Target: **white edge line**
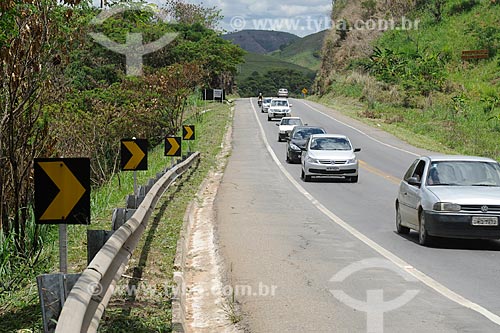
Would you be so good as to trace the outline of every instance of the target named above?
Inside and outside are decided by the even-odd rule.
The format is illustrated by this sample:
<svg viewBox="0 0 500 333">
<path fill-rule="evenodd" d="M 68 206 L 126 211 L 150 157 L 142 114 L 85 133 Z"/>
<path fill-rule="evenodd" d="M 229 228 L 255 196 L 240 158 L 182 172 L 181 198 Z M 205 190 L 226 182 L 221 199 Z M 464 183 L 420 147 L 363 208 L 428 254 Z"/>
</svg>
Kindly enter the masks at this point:
<svg viewBox="0 0 500 333">
<path fill-rule="evenodd" d="M 308 192 L 293 178 L 280 161 L 272 149 L 267 140 L 264 129 L 258 116 L 255 108 L 250 97 L 249 101 L 260 129 L 262 138 L 267 149 L 272 158 L 282 172 L 297 189 L 302 194 L 319 210 L 327 216 L 332 221 L 384 257 L 392 262 L 401 269 L 405 271 L 426 285 L 452 301 L 464 307 L 472 310 L 482 315 L 497 325 L 500 325 L 500 317 L 483 307 L 454 292 L 424 273 L 416 269 L 399 257 L 381 246 L 351 226 L 324 206 Z M 383 144 L 392 147 L 392 146 L 380 142 Z M 399 148 L 393 147 L 394 148 L 400 150 Z M 378 140 L 372 139 L 378 142 Z"/>
<path fill-rule="evenodd" d="M 361 134 L 378 143 L 390 148 L 409 154 L 415 156 L 420 156 L 420 154 L 417 154 L 401 148 L 388 144 L 377 139 L 364 132 L 359 129 L 354 127 L 331 116 L 321 111 L 320 110 L 304 101 L 298 100 L 299 101 L 308 107 L 314 110 L 319 113 L 320 113 L 329 118 Z"/>
</svg>

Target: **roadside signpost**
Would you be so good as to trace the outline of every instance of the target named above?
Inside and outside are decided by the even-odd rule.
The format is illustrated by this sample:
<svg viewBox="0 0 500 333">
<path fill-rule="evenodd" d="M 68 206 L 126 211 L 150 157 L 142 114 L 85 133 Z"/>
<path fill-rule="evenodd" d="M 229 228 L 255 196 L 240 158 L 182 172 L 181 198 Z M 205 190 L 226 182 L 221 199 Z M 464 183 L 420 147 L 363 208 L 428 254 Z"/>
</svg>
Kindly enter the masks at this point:
<svg viewBox="0 0 500 333">
<path fill-rule="evenodd" d="M 121 171 L 134 171 L 134 194 L 137 198 L 137 175 L 136 171 L 141 170 L 148 170 L 147 153 L 148 143 L 147 139 L 139 139 L 134 138 L 130 139 L 121 139 Z"/>
<path fill-rule="evenodd" d="M 67 274 L 67 224 L 79 224 L 86 225 L 90 224 L 90 159 L 86 158 L 65 158 L 43 159 L 42 158 L 34 160 L 35 205 L 35 222 L 38 224 L 59 224 L 60 260 L 60 271 Z"/>
<path fill-rule="evenodd" d="M 196 140 L 195 139 L 195 125 L 183 125 L 183 130 L 182 139 L 188 141 Z M 191 151 L 190 142 L 188 142 L 188 152 L 190 152 Z"/>
<path fill-rule="evenodd" d="M 173 167 L 174 161 L 174 157 L 178 157 L 182 156 L 182 146 L 181 148 L 182 138 L 180 137 L 166 137 L 165 140 L 165 149 L 164 153 L 167 157 L 171 156 L 171 164 Z"/>
<path fill-rule="evenodd" d="M 305 97 L 306 96 L 308 92 L 307 88 L 303 88 L 302 91 L 303 97 Z"/>
</svg>

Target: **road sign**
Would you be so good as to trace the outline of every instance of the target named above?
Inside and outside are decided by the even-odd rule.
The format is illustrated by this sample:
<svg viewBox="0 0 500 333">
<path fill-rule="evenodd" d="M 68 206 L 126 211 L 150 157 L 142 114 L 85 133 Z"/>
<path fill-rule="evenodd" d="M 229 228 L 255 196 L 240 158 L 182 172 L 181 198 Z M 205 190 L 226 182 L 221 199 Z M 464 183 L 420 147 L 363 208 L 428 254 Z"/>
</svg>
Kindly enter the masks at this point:
<svg viewBox="0 0 500 333">
<path fill-rule="evenodd" d="M 181 156 L 182 152 L 181 145 L 181 137 L 166 137 L 165 142 L 165 156 L 177 156 L 177 157 Z"/>
<path fill-rule="evenodd" d="M 86 158 L 57 158 L 55 159 L 35 159 L 34 166 L 35 190 L 35 220 L 37 224 L 90 224 L 90 159 Z"/>
<path fill-rule="evenodd" d="M 308 91 L 305 87 L 304 89 L 303 87 L 302 92 L 304 95 L 308 93 Z"/>
<path fill-rule="evenodd" d="M 121 139 L 121 170 L 125 171 L 148 170 L 147 157 L 147 153 L 148 143 L 147 139 Z"/>
<path fill-rule="evenodd" d="M 183 140 L 195 140 L 195 125 L 183 125 Z"/>
</svg>

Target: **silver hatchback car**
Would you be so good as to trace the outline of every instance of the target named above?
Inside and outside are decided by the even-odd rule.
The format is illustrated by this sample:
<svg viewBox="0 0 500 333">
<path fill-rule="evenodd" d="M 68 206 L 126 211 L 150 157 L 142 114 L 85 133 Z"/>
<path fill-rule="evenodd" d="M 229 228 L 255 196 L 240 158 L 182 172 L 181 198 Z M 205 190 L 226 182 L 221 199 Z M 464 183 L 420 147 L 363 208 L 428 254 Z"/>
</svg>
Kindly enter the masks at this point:
<svg viewBox="0 0 500 333">
<path fill-rule="evenodd" d="M 419 243 L 425 246 L 433 242 L 435 236 L 444 237 L 478 239 L 500 239 L 500 165 L 497 161 L 487 158 L 467 156 L 423 156 L 414 161 L 401 181 L 395 205 L 396 209 L 396 229 L 399 234 L 408 234 L 411 228 L 419 232 Z"/>
<path fill-rule="evenodd" d="M 302 171 L 301 178 L 306 182 L 310 181 L 313 176 L 343 177 L 351 182 L 358 182 L 358 161 L 355 154 L 362 149 L 352 147 L 350 140 L 345 135 L 329 134 L 315 134 L 310 136 L 304 148 L 301 148 L 302 152 L 301 160 L 302 164 Z"/>
</svg>

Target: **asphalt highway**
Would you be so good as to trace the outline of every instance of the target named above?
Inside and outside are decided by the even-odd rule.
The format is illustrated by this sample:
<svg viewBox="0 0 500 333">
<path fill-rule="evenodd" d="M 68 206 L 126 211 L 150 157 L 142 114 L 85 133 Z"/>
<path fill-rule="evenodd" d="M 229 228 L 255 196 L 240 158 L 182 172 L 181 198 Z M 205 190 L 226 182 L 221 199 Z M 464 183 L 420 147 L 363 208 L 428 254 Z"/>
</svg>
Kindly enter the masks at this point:
<svg viewBox="0 0 500 333">
<path fill-rule="evenodd" d="M 243 314 L 242 324 L 251 332 L 403 332 L 500 332 L 500 289 L 497 282 L 500 277 L 500 241 L 486 241 L 440 239 L 435 247 L 420 247 L 415 231 L 404 237 L 395 233 L 395 215 L 394 204 L 400 179 L 416 156 L 430 152 L 413 147 L 378 129 L 370 127 L 311 101 L 293 100 L 292 115 L 301 117 L 306 124 L 322 126 L 327 132 L 347 135 L 355 147 L 361 148 L 359 182 L 355 184 L 342 181 L 321 179 L 307 184 L 300 179 L 300 164 L 285 163 L 285 143 L 278 141 L 277 121 L 267 122 L 267 114 L 260 112 L 255 99 L 237 100 L 233 128 L 233 148 L 216 201 L 218 234 L 222 254 L 229 270 L 226 282 Z"/>
</svg>

